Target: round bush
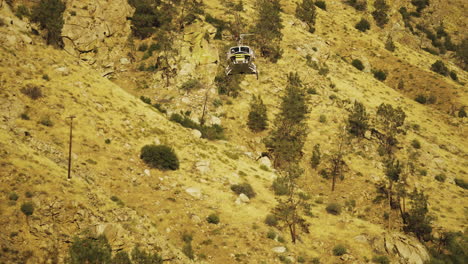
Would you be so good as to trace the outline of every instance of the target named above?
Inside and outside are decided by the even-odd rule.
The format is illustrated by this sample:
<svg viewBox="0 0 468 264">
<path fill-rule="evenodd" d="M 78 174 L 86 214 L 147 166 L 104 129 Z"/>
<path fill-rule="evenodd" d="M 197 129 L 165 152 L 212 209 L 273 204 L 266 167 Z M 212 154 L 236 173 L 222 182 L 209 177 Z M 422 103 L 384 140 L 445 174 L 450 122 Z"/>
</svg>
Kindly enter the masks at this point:
<svg viewBox="0 0 468 264">
<path fill-rule="evenodd" d="M 364 65 L 362 63 L 359 59 L 355 59 L 352 61 L 352 65 L 357 69 L 361 71 L 364 69 Z"/>
<path fill-rule="evenodd" d="M 255 197 L 256 193 L 254 191 L 252 187 L 249 183 L 243 183 L 241 184 L 237 184 L 231 185 L 231 190 L 237 194 L 241 194 L 241 193 L 245 194 L 248 198 L 252 198 Z"/>
<path fill-rule="evenodd" d="M 264 222 L 269 226 L 276 226 L 278 223 L 278 221 L 275 215 L 271 214 L 270 214 L 268 215 L 267 215 Z"/>
<path fill-rule="evenodd" d="M 220 221 L 219 216 L 213 213 L 214 214 L 210 214 L 207 218 L 208 219 L 206 219 L 208 223 L 214 224 L 218 224 Z"/>
<path fill-rule="evenodd" d="M 34 210 L 34 206 L 31 202 L 27 202 L 21 205 L 21 211 L 27 216 L 29 216 L 33 214 Z"/>
<path fill-rule="evenodd" d="M 372 262 L 382 264 L 388 264 L 390 263 L 389 259 L 385 256 L 375 256 L 372 258 Z"/>
<path fill-rule="evenodd" d="M 336 203 L 331 203 L 327 205 L 326 210 L 329 213 L 335 215 L 339 215 L 341 212 L 341 205 L 340 205 Z"/>
<path fill-rule="evenodd" d="M 333 251 L 333 255 L 336 256 L 341 256 L 347 253 L 347 250 L 345 246 L 341 245 L 338 245 L 334 247 L 332 251 Z"/>
<path fill-rule="evenodd" d="M 141 153 L 140 158 L 147 164 L 152 168 L 156 168 L 162 170 L 177 170 L 179 167 L 179 161 L 173 149 L 165 145 L 146 145 L 141 149 Z"/>
<path fill-rule="evenodd" d="M 11 192 L 13 193 L 10 193 L 8 197 L 9 199 L 9 200 L 13 201 L 17 201 L 19 198 L 19 197 L 15 192 Z"/>
<path fill-rule="evenodd" d="M 366 19 L 362 18 L 355 26 L 355 28 L 362 32 L 364 32 L 370 29 L 370 24 Z"/>
</svg>

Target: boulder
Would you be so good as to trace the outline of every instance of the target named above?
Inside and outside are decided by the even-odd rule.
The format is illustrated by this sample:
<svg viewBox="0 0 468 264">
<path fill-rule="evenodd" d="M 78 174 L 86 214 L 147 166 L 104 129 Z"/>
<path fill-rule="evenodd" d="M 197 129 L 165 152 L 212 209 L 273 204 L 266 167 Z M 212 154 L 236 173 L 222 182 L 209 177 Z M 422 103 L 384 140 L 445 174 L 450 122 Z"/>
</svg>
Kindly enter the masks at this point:
<svg viewBox="0 0 468 264">
<path fill-rule="evenodd" d="M 145 169 L 144 172 L 145 175 L 147 176 L 151 176 L 151 173 L 149 169 Z"/>
<path fill-rule="evenodd" d="M 250 201 L 250 199 L 245 194 L 241 193 L 236 200 L 235 203 L 239 205 L 242 204 L 251 202 Z"/>
<path fill-rule="evenodd" d="M 427 262 L 430 258 L 429 254 L 425 248 L 416 238 L 412 237 L 404 236 L 403 234 L 395 233 L 393 234 L 386 234 L 384 238 L 384 243 L 386 251 L 397 256 L 401 259 L 405 260 L 405 263 L 412 264 L 422 264 Z"/>
<path fill-rule="evenodd" d="M 266 166 L 267 168 L 271 168 L 271 164 L 272 166 L 270 159 L 267 157 L 265 156 L 261 158 L 260 157 L 259 162 L 260 164 Z"/>
<path fill-rule="evenodd" d="M 201 138 L 202 134 L 199 130 L 195 129 L 194 128 L 191 132 L 192 135 L 196 138 Z"/>
</svg>

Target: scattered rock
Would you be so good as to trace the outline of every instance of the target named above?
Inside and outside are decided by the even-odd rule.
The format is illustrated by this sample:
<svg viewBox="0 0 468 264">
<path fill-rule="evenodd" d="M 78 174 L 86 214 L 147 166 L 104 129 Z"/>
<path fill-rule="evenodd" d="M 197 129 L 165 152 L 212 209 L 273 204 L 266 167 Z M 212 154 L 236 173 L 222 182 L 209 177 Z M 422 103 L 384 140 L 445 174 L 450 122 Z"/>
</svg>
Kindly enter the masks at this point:
<svg viewBox="0 0 468 264">
<path fill-rule="evenodd" d="M 200 189 L 195 187 L 190 187 L 186 189 L 186 192 L 193 197 L 199 199 L 201 199 L 202 195 L 202 193 Z"/>
<path fill-rule="evenodd" d="M 196 169 L 202 174 L 205 174 L 210 171 L 210 162 L 206 160 L 201 160 L 203 161 L 198 161 L 195 165 Z"/>
<path fill-rule="evenodd" d="M 359 235 L 355 237 L 354 236 L 354 240 L 360 243 L 367 243 L 368 241 L 367 237 L 363 235 Z"/>
<path fill-rule="evenodd" d="M 239 205 L 245 203 L 249 203 L 250 201 L 250 200 L 245 194 L 241 193 L 236 200 L 235 203 Z"/>
<path fill-rule="evenodd" d="M 265 156 L 266 157 L 263 157 L 259 159 L 259 163 L 266 166 L 266 167 L 271 168 L 271 162 L 269 158 Z"/>
<path fill-rule="evenodd" d="M 63 76 L 68 76 L 70 73 L 69 69 L 66 67 L 60 67 L 55 70 Z"/>
<path fill-rule="evenodd" d="M 211 116 L 210 120 L 208 121 L 208 125 L 221 125 L 221 119 L 215 116 Z"/>
<path fill-rule="evenodd" d="M 160 145 L 161 144 L 160 139 L 156 137 L 154 140 L 154 144 L 156 145 Z"/>
<path fill-rule="evenodd" d="M 370 130 L 366 130 L 364 134 L 364 138 L 369 139 L 367 140 L 371 140 L 371 138 L 372 134 Z"/>
<path fill-rule="evenodd" d="M 286 252 L 286 248 L 283 246 L 278 246 L 280 247 L 276 247 L 272 248 L 272 251 L 276 253 L 282 253 Z"/>
<path fill-rule="evenodd" d="M 149 169 L 145 169 L 144 172 L 146 176 L 151 176 L 151 173 Z"/>
<path fill-rule="evenodd" d="M 130 63 L 130 61 L 126 58 L 124 57 L 120 59 L 120 63 L 123 65 L 126 65 Z"/>
<path fill-rule="evenodd" d="M 199 130 L 195 129 L 194 128 L 191 132 L 192 135 L 196 138 L 201 138 L 202 134 Z"/>
</svg>

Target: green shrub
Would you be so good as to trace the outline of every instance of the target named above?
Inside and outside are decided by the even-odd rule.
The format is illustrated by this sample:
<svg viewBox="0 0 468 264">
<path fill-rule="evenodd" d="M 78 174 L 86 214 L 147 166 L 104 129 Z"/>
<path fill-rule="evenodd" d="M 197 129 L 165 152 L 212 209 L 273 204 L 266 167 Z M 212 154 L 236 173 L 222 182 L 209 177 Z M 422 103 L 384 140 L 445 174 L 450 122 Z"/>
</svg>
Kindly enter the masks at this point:
<svg viewBox="0 0 468 264">
<path fill-rule="evenodd" d="M 419 103 L 421 104 L 425 104 L 427 103 L 427 99 L 425 95 L 419 94 L 415 97 L 415 99 L 414 100 Z"/>
<path fill-rule="evenodd" d="M 361 71 L 364 70 L 365 67 L 364 66 L 360 60 L 358 59 L 354 59 L 352 62 L 352 66 L 353 66 L 357 69 Z"/>
<path fill-rule="evenodd" d="M 29 9 L 25 6 L 23 5 L 19 5 L 16 10 L 15 15 L 20 19 L 24 18 L 23 17 L 23 16 L 25 17 L 29 17 L 31 15 Z"/>
<path fill-rule="evenodd" d="M 467 183 L 464 179 L 456 178 L 455 177 L 455 181 L 454 179 L 456 185 L 464 189 L 468 189 L 468 181 Z"/>
<path fill-rule="evenodd" d="M 341 209 L 342 211 L 341 205 L 337 203 L 331 203 L 327 205 L 326 210 L 329 213 L 335 215 L 340 215 L 341 213 Z"/>
<path fill-rule="evenodd" d="M 173 149 L 165 145 L 146 145 L 141 149 L 141 153 L 140 158 L 147 164 L 152 168 L 156 168 L 162 170 L 177 170 L 179 167 L 179 161 Z"/>
<path fill-rule="evenodd" d="M 256 193 L 254 191 L 252 187 L 249 183 L 240 183 L 242 184 L 237 184 L 231 185 L 231 190 L 237 194 L 241 194 L 242 193 L 246 195 L 247 197 L 251 198 L 255 197 Z"/>
<path fill-rule="evenodd" d="M 271 239 L 275 239 L 277 235 L 276 232 L 273 231 L 273 230 L 269 230 L 271 231 L 268 231 L 267 236 L 267 238 Z"/>
<path fill-rule="evenodd" d="M 296 7 L 296 11 L 295 14 L 297 18 L 306 23 L 309 27 L 309 32 L 314 34 L 315 30 L 315 23 L 317 15 L 316 12 L 316 8 L 314 2 L 311 0 L 302 0 L 302 2 L 301 3 L 297 3 Z"/>
<path fill-rule="evenodd" d="M 387 49 L 389 51 L 394 52 L 396 48 L 396 47 L 391 37 L 389 37 L 386 42 L 385 45 L 385 49 Z"/>
<path fill-rule="evenodd" d="M 280 196 L 289 194 L 289 189 L 287 184 L 287 180 L 281 177 L 278 177 L 273 181 L 272 188 L 275 194 Z"/>
<path fill-rule="evenodd" d="M 8 195 L 8 199 L 12 201 L 17 201 L 19 198 L 18 194 L 14 193 L 16 192 L 12 192 Z"/>
<path fill-rule="evenodd" d="M 265 218 L 264 222 L 269 226 L 277 226 L 278 222 L 278 220 L 276 216 L 272 214 L 268 214 Z"/>
<path fill-rule="evenodd" d="M 46 74 L 43 74 L 42 77 L 43 80 L 50 81 L 50 77 Z"/>
<path fill-rule="evenodd" d="M 420 142 L 416 139 L 412 140 L 411 144 L 413 148 L 418 149 L 422 148 L 421 147 L 421 146 Z"/>
<path fill-rule="evenodd" d="M 354 135 L 358 137 L 364 137 L 365 133 L 369 126 L 368 122 L 369 118 L 369 114 L 366 111 L 365 105 L 356 100 L 355 102 L 352 110 L 348 117 L 348 122 L 349 132 Z"/>
<path fill-rule="evenodd" d="M 370 29 L 370 23 L 364 18 L 362 18 L 355 26 L 355 28 L 362 32 L 364 32 Z"/>
<path fill-rule="evenodd" d="M 193 129 L 200 129 L 200 125 L 195 122 L 187 116 L 182 116 L 181 114 L 173 113 L 170 117 L 170 121 L 172 121 L 178 123 L 184 127 L 190 128 Z"/>
<path fill-rule="evenodd" d="M 115 196 L 111 196 L 111 198 L 109 198 L 120 206 L 124 206 L 124 203 L 123 202 L 119 197 Z"/>
<path fill-rule="evenodd" d="M 449 74 L 449 70 L 441 60 L 437 60 L 436 62 L 431 65 L 431 70 L 444 76 L 448 76 Z"/>
<path fill-rule="evenodd" d="M 22 93 L 34 100 L 38 99 L 42 97 L 43 97 L 43 95 L 40 87 L 28 85 L 28 86 L 21 89 L 20 90 Z"/>
<path fill-rule="evenodd" d="M 387 256 L 383 256 L 383 255 L 381 256 L 375 256 L 372 258 L 372 262 L 380 264 L 390 264 L 390 261 Z"/>
<path fill-rule="evenodd" d="M 190 259 L 194 259 L 194 253 L 193 248 L 191 243 L 185 243 L 182 249 L 182 252 Z"/>
<path fill-rule="evenodd" d="M 200 127 L 200 131 L 202 134 L 202 138 L 204 138 L 210 140 L 221 140 L 225 139 L 224 130 L 224 129 L 222 126 L 215 124 L 211 126 L 202 126 Z"/>
<path fill-rule="evenodd" d="M 384 71 L 380 70 L 376 70 L 374 71 L 373 72 L 374 78 L 376 78 L 378 80 L 382 81 L 386 80 L 387 76 L 387 75 Z"/>
<path fill-rule="evenodd" d="M 387 4 L 385 0 L 376 0 L 374 3 L 375 10 L 372 13 L 372 15 L 378 26 L 382 28 L 387 24 L 389 20 L 388 18 L 387 11 L 389 10 L 389 6 Z"/>
<path fill-rule="evenodd" d="M 446 175 L 444 174 L 439 174 L 435 176 L 435 179 L 440 182 L 445 182 L 446 178 Z"/>
<path fill-rule="evenodd" d="M 105 142 L 105 144 L 110 144 L 111 142 L 111 140 L 110 139 L 106 139 Z"/>
<path fill-rule="evenodd" d="M 260 96 L 256 97 L 258 96 L 253 95 L 252 98 L 250 105 L 250 110 L 248 116 L 248 120 L 247 124 L 250 129 L 255 132 L 259 132 L 265 130 L 268 126 L 267 109 Z"/>
<path fill-rule="evenodd" d="M 27 216 L 29 216 L 33 214 L 34 212 L 34 204 L 31 202 L 26 202 L 21 205 L 21 211 Z"/>
<path fill-rule="evenodd" d="M 135 8 L 135 11 L 131 19 L 131 28 L 134 36 L 139 37 L 137 38 L 143 39 L 147 38 L 152 35 L 157 27 L 161 26 L 161 21 L 157 18 L 162 16 L 158 13 L 156 7 L 151 5 L 151 1 L 132 0 L 128 1 L 131 6 Z M 167 12 L 168 15 L 171 12 Z"/>
<path fill-rule="evenodd" d="M 206 219 L 208 223 L 214 224 L 218 224 L 220 221 L 219 216 L 216 214 L 213 213 L 209 215 Z"/>
<path fill-rule="evenodd" d="M 185 91 L 192 91 L 190 90 L 198 89 L 202 87 L 202 85 L 200 81 L 196 79 L 191 79 L 182 84 L 180 88 L 181 89 Z"/>
<path fill-rule="evenodd" d="M 131 257 L 133 263 L 138 264 L 163 264 L 163 260 L 161 256 L 156 253 L 151 254 L 143 250 L 141 250 L 137 247 L 136 247 L 132 250 Z M 89 263 L 94 263 L 92 262 L 91 262 Z"/>
<path fill-rule="evenodd" d="M 141 101 L 142 101 L 147 104 L 151 104 L 151 99 L 147 97 L 143 96 L 140 96 Z"/>
<path fill-rule="evenodd" d="M 25 194 L 26 197 L 28 198 L 32 198 L 34 195 L 34 193 L 30 191 L 26 191 Z"/>
<path fill-rule="evenodd" d="M 82 239 L 80 238 L 75 238 L 69 250 L 69 264 L 95 263 L 110 263 L 111 257 L 111 253 L 112 249 L 108 242 L 107 238 L 102 235 L 100 237 L 94 238 L 87 237 Z"/>
<path fill-rule="evenodd" d="M 464 107 L 460 108 L 460 109 L 458 113 L 458 117 L 461 118 L 467 117 L 467 114 Z"/>
<path fill-rule="evenodd" d="M 144 52 L 148 49 L 148 45 L 144 43 L 143 43 L 139 45 L 138 50 L 139 51 Z"/>
<path fill-rule="evenodd" d="M 51 120 L 49 116 L 45 116 L 41 118 L 39 122 L 39 124 L 49 127 L 52 127 L 54 124 Z"/>
<path fill-rule="evenodd" d="M 62 31 L 64 22 L 63 17 L 63 13 L 66 7 L 64 2 L 60 0 L 42 0 L 32 9 L 31 20 L 33 22 L 39 23 L 40 27 L 47 30 L 47 35 L 46 40 L 48 45 L 52 45 L 56 47 L 63 48 Z"/>
<path fill-rule="evenodd" d="M 456 72 L 454 71 L 450 71 L 449 76 L 450 74 L 451 79 L 455 81 L 458 81 L 458 77 Z"/>
<path fill-rule="evenodd" d="M 347 250 L 345 246 L 340 244 L 336 246 L 335 246 L 332 251 L 334 256 L 341 256 L 347 253 Z"/>
<path fill-rule="evenodd" d="M 312 168 L 316 169 L 320 163 L 321 159 L 321 157 L 320 144 L 315 144 L 317 145 L 314 145 L 311 159 L 310 163 Z"/>
<path fill-rule="evenodd" d="M 326 11 L 327 10 L 326 6 L 326 2 L 325 1 L 321 1 L 319 0 L 315 2 L 315 5 L 319 8 Z"/>
<path fill-rule="evenodd" d="M 111 263 L 114 264 L 132 264 L 132 263 L 127 252 L 123 251 L 118 251 L 112 259 Z"/>
<path fill-rule="evenodd" d="M 319 118 L 319 122 L 322 123 L 326 123 L 326 119 L 327 120 L 325 115 L 320 115 Z"/>
</svg>

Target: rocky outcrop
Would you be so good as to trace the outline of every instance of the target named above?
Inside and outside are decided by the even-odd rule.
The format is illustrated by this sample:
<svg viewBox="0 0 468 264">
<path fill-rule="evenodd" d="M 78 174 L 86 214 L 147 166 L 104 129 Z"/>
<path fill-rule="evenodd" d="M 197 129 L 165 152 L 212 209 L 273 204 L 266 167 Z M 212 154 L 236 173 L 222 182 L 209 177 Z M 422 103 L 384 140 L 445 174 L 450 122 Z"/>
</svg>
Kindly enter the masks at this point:
<svg viewBox="0 0 468 264">
<path fill-rule="evenodd" d="M 425 261 L 429 261 L 430 257 L 426 249 L 416 238 L 407 236 L 397 233 L 393 233 L 391 234 L 386 234 L 384 237 L 384 242 L 385 250 L 390 254 L 394 255 L 398 257 L 400 263 L 411 264 L 422 264 L 427 262 Z"/>
</svg>

